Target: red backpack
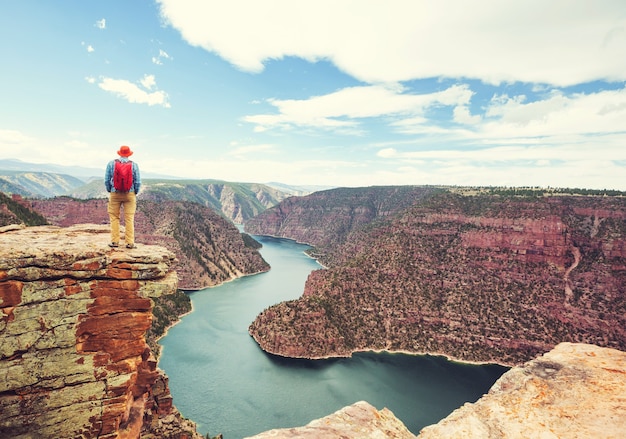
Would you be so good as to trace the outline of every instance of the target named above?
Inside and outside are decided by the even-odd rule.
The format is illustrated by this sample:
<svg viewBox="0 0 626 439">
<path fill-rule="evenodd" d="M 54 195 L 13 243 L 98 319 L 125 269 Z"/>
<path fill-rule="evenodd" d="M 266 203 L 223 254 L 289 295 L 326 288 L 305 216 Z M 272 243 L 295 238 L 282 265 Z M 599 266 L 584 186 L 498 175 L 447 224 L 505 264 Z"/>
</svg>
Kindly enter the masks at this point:
<svg viewBox="0 0 626 439">
<path fill-rule="evenodd" d="M 129 192 L 133 186 L 133 162 L 129 161 L 123 162 L 116 158 L 115 165 L 113 175 L 113 186 L 117 192 Z"/>
</svg>

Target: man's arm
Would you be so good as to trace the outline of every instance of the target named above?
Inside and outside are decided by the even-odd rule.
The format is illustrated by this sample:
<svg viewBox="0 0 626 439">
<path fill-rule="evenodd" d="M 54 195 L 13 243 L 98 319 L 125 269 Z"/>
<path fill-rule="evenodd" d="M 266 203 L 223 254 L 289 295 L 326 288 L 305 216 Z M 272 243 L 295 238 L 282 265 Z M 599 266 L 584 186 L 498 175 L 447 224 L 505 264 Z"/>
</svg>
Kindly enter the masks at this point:
<svg viewBox="0 0 626 439">
<path fill-rule="evenodd" d="M 105 173 L 104 181 L 107 192 L 111 192 L 112 188 L 111 181 L 113 176 L 114 162 L 115 161 L 110 161 L 107 165 Z"/>
<path fill-rule="evenodd" d="M 133 164 L 133 186 L 135 194 L 138 194 L 140 190 L 141 184 L 141 180 L 139 167 L 134 161 Z"/>
</svg>

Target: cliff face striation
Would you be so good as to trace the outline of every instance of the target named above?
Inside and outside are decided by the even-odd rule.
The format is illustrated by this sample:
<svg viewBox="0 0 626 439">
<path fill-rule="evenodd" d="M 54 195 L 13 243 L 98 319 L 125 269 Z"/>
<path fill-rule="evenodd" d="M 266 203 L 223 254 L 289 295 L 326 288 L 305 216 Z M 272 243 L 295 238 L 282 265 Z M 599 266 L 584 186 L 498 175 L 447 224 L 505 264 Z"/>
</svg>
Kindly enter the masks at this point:
<svg viewBox="0 0 626 439">
<path fill-rule="evenodd" d="M 344 188 L 321 191 L 304 197 L 291 197 L 245 222 L 246 231 L 253 234 L 285 237 L 317 247 L 318 252 L 330 246 L 336 246 L 344 242 L 350 232 L 375 221 L 390 216 L 411 206 L 421 199 L 439 191 L 433 188 L 406 186 L 389 186 L 387 187 L 357 188 Z"/>
<path fill-rule="evenodd" d="M 343 408 L 332 414 L 321 419 L 315 420 L 303 427 L 271 430 L 254 436 L 249 439 L 312 439 L 327 438 L 358 439 L 373 438 L 414 439 L 415 437 L 406 427 L 389 409 L 385 408 L 378 410 L 365 401 L 360 401 L 352 405 Z"/>
<path fill-rule="evenodd" d="M 196 438 L 195 426 L 182 418 L 173 405 L 166 377 L 157 367 L 156 361 L 145 341 L 145 334 L 151 323 L 152 298 L 173 293 L 177 286 L 177 275 L 172 269 L 175 259 L 174 254 L 162 247 L 141 245 L 132 250 L 112 250 L 107 245 L 109 239 L 108 226 L 79 225 L 66 228 L 42 226 L 0 232 L 0 438 L 63 437 L 102 438 Z"/>
<path fill-rule="evenodd" d="M 302 439 L 326 437 L 356 438 L 403 438 L 432 439 L 461 438 L 465 439 L 592 438 L 618 439 L 623 437 L 626 430 L 626 405 L 623 400 L 626 393 L 626 353 L 612 349 L 583 344 L 562 343 L 544 355 L 505 373 L 494 385 L 488 393 L 476 402 L 466 404 L 435 425 L 427 426 L 416 436 L 406 430 L 403 424 L 387 409 L 378 410 L 365 402 L 360 402 L 302 427 L 267 431 L 250 439 Z"/>
<path fill-rule="evenodd" d="M 172 201 L 158 202 L 139 200 L 135 221 L 136 240 L 140 243 L 161 245 L 174 252 L 180 263 L 176 268 L 179 278 L 179 288 L 189 290 L 195 290 L 217 285 L 232 279 L 269 270 L 269 266 L 263 259 L 257 249 L 248 246 L 236 226 L 212 209 L 192 202 Z M 67 197 L 60 197 L 55 199 L 29 201 L 33 209 L 46 217 L 51 224 L 62 226 L 85 223 L 108 224 L 107 199 L 78 200 Z"/>
<path fill-rule="evenodd" d="M 443 191 L 418 198 L 412 206 L 384 219 L 351 229 L 339 246 L 327 245 L 319 254 L 328 269 L 310 273 L 302 298 L 268 308 L 250 325 L 250 333 L 265 351 L 284 356 L 316 358 L 332 356 L 347 356 L 356 351 L 379 350 L 438 353 L 460 360 L 514 365 L 526 361 L 564 341 L 589 343 L 626 350 L 626 199 L 622 197 L 593 197 L 573 196 L 541 197 L 463 196 Z M 282 236 L 302 240 L 307 228 L 312 228 L 311 237 L 323 234 L 329 222 L 322 216 L 312 224 L 304 220 L 298 236 Z M 268 215 L 270 229 L 275 221 Z"/>
</svg>

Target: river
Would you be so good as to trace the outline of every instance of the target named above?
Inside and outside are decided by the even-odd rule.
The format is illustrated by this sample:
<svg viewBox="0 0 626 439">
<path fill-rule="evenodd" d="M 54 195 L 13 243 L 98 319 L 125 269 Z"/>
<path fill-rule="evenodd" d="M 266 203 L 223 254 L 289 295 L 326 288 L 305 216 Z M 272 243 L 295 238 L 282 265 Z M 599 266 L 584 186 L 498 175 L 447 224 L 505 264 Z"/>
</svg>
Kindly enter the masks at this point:
<svg viewBox="0 0 626 439">
<path fill-rule="evenodd" d="M 196 422 L 200 433 L 214 435 L 222 433 L 225 439 L 238 439 L 276 428 L 300 426 L 360 400 L 365 400 L 379 409 L 387 407 L 416 435 L 422 427 L 437 422 L 464 403 L 478 399 L 507 368 L 495 365 L 476 366 L 452 362 L 440 357 L 393 354 L 359 353 L 348 359 L 300 360 L 276 357 L 264 353 L 246 331 L 248 326 L 263 309 L 278 302 L 298 298 L 301 294 L 308 274 L 321 266 L 303 253 L 308 247 L 286 239 L 254 236 L 263 246 L 261 253 L 272 268 L 269 272 L 237 279 L 217 287 L 190 293 L 194 310 L 168 331 L 160 341 L 163 348 L 158 366 L 167 373 L 175 405 L 184 416 Z"/>
</svg>

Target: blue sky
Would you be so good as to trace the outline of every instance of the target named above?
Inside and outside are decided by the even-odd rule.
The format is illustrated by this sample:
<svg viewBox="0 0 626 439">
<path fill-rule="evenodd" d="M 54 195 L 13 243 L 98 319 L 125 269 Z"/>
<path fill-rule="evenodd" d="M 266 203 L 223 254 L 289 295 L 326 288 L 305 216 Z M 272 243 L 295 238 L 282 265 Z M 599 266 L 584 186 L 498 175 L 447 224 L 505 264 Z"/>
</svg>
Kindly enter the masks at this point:
<svg viewBox="0 0 626 439">
<path fill-rule="evenodd" d="M 626 2 L 622 0 L 429 1 L 415 0 L 246 0 L 218 1 L 184 0 L 4 0 L 0 2 L 0 158 L 102 168 L 122 144 L 130 145 L 142 171 L 191 178 L 212 178 L 233 181 L 358 186 L 398 184 L 539 186 L 626 189 Z"/>
</svg>

